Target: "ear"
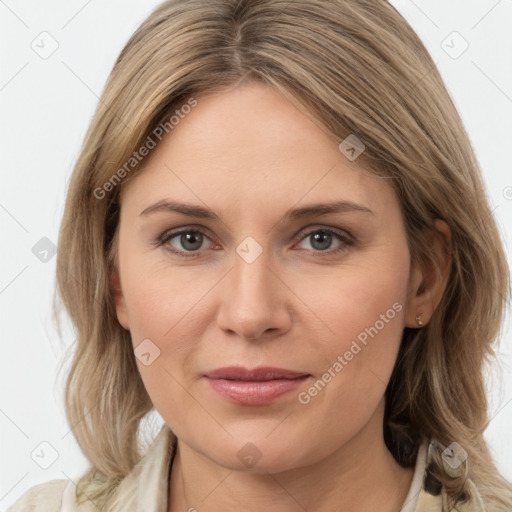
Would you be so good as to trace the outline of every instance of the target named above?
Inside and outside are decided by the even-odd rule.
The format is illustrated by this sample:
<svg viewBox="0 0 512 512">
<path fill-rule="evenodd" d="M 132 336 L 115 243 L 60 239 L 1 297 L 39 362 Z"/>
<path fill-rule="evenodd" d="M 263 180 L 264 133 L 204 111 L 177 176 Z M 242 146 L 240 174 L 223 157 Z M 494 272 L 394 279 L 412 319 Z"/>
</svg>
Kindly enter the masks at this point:
<svg viewBox="0 0 512 512">
<path fill-rule="evenodd" d="M 412 268 L 409 285 L 409 296 L 405 320 L 406 327 L 417 328 L 427 324 L 441 300 L 447 284 L 451 266 L 452 240 L 451 231 L 446 222 L 436 218 L 435 223 L 435 231 L 432 238 L 433 255 L 435 262 L 416 263 Z M 417 321 L 418 316 L 422 325 Z"/>
<path fill-rule="evenodd" d="M 111 274 L 111 281 L 112 293 L 114 298 L 116 313 L 119 323 L 127 330 L 129 330 L 129 326 L 128 315 L 126 305 L 121 286 L 119 274 L 118 270 L 114 269 Z"/>
</svg>

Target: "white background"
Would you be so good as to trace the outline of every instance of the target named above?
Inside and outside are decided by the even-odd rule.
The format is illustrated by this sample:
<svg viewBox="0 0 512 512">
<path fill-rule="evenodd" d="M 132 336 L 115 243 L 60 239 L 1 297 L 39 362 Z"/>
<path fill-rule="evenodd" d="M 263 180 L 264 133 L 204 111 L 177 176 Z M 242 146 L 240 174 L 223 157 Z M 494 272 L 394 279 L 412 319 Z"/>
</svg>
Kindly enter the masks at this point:
<svg viewBox="0 0 512 512">
<path fill-rule="evenodd" d="M 158 3 L 145 0 L 56 0 L 43 2 L 16 0 L 0 0 L 0 49 L 1 162 L 0 213 L 2 248 L 0 252 L 0 300 L 2 356 L 0 360 L 0 512 L 5 510 L 33 485 L 55 479 L 71 478 L 75 481 L 86 468 L 86 460 L 79 450 L 64 416 L 62 396 L 63 375 L 56 379 L 57 365 L 74 336 L 69 325 L 62 342 L 56 334 L 50 309 L 55 277 L 55 257 L 41 263 L 31 250 L 43 236 L 56 243 L 69 177 L 87 127 L 109 72 L 118 54 L 133 31 Z M 490 200 L 504 238 L 510 263 L 512 231 L 512 43 L 512 0 L 396 0 L 392 2 L 411 24 L 427 46 L 443 76 L 469 133 L 484 174 Z M 499 354 L 501 371 L 495 366 L 489 374 L 489 395 L 492 419 L 486 435 L 501 471 L 512 481 L 512 335 L 509 309 Z M 46 49 L 51 43 L 48 36 L 38 36 L 45 30 L 58 42 L 58 49 L 45 60 L 30 47 L 46 37 Z M 47 470 L 39 467 L 31 457 L 31 453 L 44 453 L 49 462 L 52 450 L 41 442 L 50 443 L 59 456 Z M 456 30 L 470 45 L 456 60 L 446 53 L 442 46 L 448 44 L 457 50 L 462 41 L 448 36 Z M 154 434 L 163 420 L 155 413 L 148 424 L 148 433 Z"/>
</svg>

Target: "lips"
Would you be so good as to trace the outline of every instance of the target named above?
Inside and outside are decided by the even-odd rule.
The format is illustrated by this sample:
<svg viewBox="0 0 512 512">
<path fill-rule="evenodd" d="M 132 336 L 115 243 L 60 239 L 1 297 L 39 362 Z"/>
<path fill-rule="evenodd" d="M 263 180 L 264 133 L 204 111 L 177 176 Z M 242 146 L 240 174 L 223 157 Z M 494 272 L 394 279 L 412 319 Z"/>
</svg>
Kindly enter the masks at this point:
<svg viewBox="0 0 512 512">
<path fill-rule="evenodd" d="M 206 373 L 205 376 L 210 378 L 217 379 L 235 380 L 244 381 L 267 381 L 279 379 L 293 379 L 308 376 L 309 374 L 281 368 L 269 367 L 259 367 L 251 370 L 238 366 L 232 366 L 217 369 Z"/>
<path fill-rule="evenodd" d="M 267 367 L 261 367 L 250 370 L 245 368 L 232 366 L 218 369 L 208 372 L 204 376 L 212 389 L 223 398 L 233 403 L 241 405 L 266 405 L 289 393 L 305 382 L 312 375 L 281 368 Z"/>
</svg>

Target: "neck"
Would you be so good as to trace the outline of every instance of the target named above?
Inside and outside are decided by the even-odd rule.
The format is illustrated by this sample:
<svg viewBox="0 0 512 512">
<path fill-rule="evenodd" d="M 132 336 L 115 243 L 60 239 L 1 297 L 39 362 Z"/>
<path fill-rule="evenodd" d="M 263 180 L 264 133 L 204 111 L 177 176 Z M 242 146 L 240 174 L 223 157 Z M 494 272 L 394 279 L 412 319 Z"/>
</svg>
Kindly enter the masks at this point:
<svg viewBox="0 0 512 512">
<path fill-rule="evenodd" d="M 402 468 L 395 460 L 385 445 L 382 430 L 383 406 L 362 431 L 327 457 L 312 465 L 278 473 L 252 473 L 235 471 L 222 467 L 178 440 L 172 468 L 169 489 L 168 512 L 186 511 L 190 510 L 218 512 L 243 508 L 247 512 L 265 511 L 270 512 L 293 512 L 307 510 L 318 512 L 341 510 L 345 512 L 358 512 L 362 510 L 378 510 L 382 512 L 396 512 L 402 507 L 412 480 L 413 468 Z"/>
</svg>

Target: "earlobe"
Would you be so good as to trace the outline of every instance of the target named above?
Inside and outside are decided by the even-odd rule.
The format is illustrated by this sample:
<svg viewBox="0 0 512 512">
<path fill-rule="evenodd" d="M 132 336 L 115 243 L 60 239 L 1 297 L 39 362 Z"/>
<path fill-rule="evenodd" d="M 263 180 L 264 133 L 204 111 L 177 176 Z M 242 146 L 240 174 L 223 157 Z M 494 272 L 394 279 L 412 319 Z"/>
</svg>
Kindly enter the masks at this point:
<svg viewBox="0 0 512 512">
<path fill-rule="evenodd" d="M 410 275 L 408 295 L 407 305 L 405 319 L 405 326 L 411 328 L 416 328 L 421 327 L 427 323 L 427 317 L 425 313 L 425 305 L 428 300 L 427 291 L 425 291 L 424 265 L 415 262 Z"/>
<path fill-rule="evenodd" d="M 129 331 L 128 316 L 124 297 L 121 286 L 119 274 L 117 269 L 113 269 L 111 276 L 111 285 L 112 293 L 114 300 L 117 318 L 122 327 Z"/>
<path fill-rule="evenodd" d="M 441 300 L 447 285 L 451 266 L 451 231 L 448 225 L 440 219 L 436 219 L 435 224 L 436 231 L 433 235 L 432 246 L 433 262 L 425 262 L 414 267 L 412 274 L 410 296 L 406 317 L 406 327 L 421 328 L 427 324 Z"/>
</svg>

